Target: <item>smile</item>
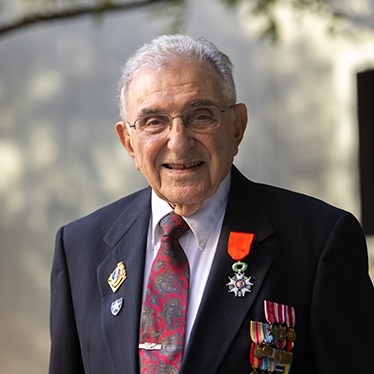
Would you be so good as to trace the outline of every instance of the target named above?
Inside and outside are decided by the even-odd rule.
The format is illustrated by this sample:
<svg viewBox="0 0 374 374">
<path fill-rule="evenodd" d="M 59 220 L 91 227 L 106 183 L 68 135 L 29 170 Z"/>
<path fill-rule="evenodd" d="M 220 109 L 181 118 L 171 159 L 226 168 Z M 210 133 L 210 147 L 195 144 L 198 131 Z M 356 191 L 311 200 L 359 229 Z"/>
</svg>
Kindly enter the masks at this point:
<svg viewBox="0 0 374 374">
<path fill-rule="evenodd" d="M 189 169 L 200 166 L 204 163 L 201 161 L 198 162 L 195 162 L 187 164 L 163 164 L 163 166 L 169 169 L 174 170 L 184 170 Z"/>
</svg>

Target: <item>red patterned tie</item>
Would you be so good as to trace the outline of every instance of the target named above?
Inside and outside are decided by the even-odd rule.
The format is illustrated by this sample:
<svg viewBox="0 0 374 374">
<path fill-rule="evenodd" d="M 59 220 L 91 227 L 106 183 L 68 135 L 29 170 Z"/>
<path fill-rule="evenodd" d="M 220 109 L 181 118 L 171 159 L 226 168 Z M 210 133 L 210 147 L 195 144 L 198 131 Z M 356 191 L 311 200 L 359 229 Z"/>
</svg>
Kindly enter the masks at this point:
<svg viewBox="0 0 374 374">
<path fill-rule="evenodd" d="M 174 374 L 179 372 L 183 353 L 188 299 L 189 281 L 189 267 L 187 258 L 178 240 L 189 228 L 183 218 L 173 212 L 161 219 L 160 225 L 164 232 L 161 242 L 160 248 L 152 265 L 142 309 L 141 319 L 139 348 L 141 374 L 152 374 L 161 373 Z"/>
</svg>

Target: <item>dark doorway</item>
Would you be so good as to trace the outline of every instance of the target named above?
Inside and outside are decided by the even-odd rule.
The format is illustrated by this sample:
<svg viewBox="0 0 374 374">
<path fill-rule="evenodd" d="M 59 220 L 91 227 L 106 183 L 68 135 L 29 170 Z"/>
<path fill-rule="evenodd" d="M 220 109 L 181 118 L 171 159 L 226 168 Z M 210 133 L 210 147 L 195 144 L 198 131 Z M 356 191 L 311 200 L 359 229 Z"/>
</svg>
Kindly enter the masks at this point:
<svg viewBox="0 0 374 374">
<path fill-rule="evenodd" d="M 359 137 L 359 156 L 360 178 L 362 222 L 364 230 L 367 235 L 374 235 L 374 69 L 357 73 L 358 109 Z"/>
</svg>

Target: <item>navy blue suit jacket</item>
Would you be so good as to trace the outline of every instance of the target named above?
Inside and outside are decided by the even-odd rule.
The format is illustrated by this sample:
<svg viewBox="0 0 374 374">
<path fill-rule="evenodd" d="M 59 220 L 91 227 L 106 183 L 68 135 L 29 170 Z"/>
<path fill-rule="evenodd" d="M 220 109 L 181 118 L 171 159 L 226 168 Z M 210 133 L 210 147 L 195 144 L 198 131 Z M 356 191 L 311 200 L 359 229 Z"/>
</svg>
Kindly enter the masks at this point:
<svg viewBox="0 0 374 374">
<path fill-rule="evenodd" d="M 374 313 L 374 290 L 368 274 L 368 261 L 365 239 L 359 224 L 352 215 L 315 199 L 299 194 L 249 181 L 233 167 L 232 180 L 227 208 L 218 246 L 201 304 L 182 363 L 181 374 L 223 374 L 250 373 L 250 320 L 266 322 L 264 312 L 264 299 L 295 307 L 296 313 L 296 338 L 291 374 L 336 374 L 365 372 L 371 365 L 367 361 L 374 334 L 372 320 Z M 52 273 L 50 374 L 100 374 L 111 373 L 138 374 L 138 341 L 146 241 L 150 212 L 151 189 L 147 188 L 122 199 L 62 228 L 58 233 Z M 249 266 L 247 272 L 253 283 L 252 292 L 243 297 L 235 297 L 227 289 L 228 277 L 233 275 L 232 267 L 233 261 L 227 253 L 227 244 L 230 231 L 255 233 L 255 237 L 250 254 L 245 260 Z M 107 282 L 109 276 L 120 260 L 125 263 L 128 277 L 116 293 L 112 292 Z M 123 297 L 123 308 L 117 316 L 113 316 L 110 310 L 112 302 Z"/>
</svg>

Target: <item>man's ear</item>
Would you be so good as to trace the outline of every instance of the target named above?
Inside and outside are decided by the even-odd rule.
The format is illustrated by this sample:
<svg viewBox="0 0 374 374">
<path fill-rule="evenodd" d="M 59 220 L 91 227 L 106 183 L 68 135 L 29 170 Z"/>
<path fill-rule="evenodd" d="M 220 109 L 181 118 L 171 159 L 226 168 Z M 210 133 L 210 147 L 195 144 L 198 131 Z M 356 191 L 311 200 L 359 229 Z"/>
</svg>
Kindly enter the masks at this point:
<svg viewBox="0 0 374 374">
<path fill-rule="evenodd" d="M 115 130 L 119 139 L 121 143 L 127 151 L 131 158 L 135 159 L 133 146 L 132 145 L 132 141 L 131 136 L 130 136 L 128 127 L 127 127 L 125 122 L 121 121 L 117 122 L 115 126 Z"/>
<path fill-rule="evenodd" d="M 235 112 L 236 116 L 235 121 L 235 142 L 237 147 L 239 146 L 244 136 L 244 135 L 247 125 L 248 117 L 246 104 L 240 103 L 235 106 Z"/>
</svg>

